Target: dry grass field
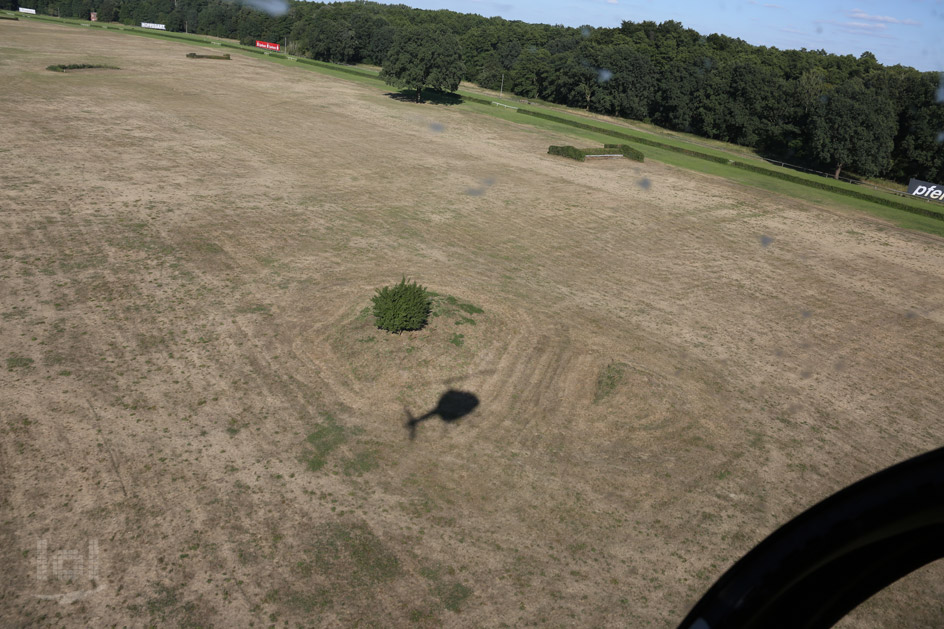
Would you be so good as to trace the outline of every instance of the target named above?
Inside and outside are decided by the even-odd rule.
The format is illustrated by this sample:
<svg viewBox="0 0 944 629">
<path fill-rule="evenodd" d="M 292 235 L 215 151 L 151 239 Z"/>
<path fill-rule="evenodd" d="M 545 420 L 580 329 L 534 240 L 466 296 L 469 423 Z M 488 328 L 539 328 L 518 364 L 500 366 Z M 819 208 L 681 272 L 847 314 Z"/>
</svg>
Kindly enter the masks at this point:
<svg viewBox="0 0 944 629">
<path fill-rule="evenodd" d="M 231 61 L 186 59 L 193 45 L 23 20 L 0 22 L 0 553 L 0 626 L 673 627 L 726 567 L 782 523 L 852 481 L 944 443 L 944 240 L 901 230 L 840 208 L 822 207 L 648 161 L 605 160 L 583 164 L 546 155 L 548 144 L 571 144 L 567 137 L 470 113 L 461 107 L 399 102 L 380 89 L 236 54 Z M 938 562 L 900 581 L 845 619 L 845 627 L 938 627 L 944 624 L 944 566 Z M 375 290 L 406 275 L 440 294 L 430 328 L 394 337 L 374 328 L 366 309 Z M 475 394 L 480 405 L 453 423 L 429 417 L 410 440 L 405 419 L 428 412 L 450 388 Z M 106 64 L 120 69 L 52 73 L 43 68 L 56 63 Z"/>
</svg>

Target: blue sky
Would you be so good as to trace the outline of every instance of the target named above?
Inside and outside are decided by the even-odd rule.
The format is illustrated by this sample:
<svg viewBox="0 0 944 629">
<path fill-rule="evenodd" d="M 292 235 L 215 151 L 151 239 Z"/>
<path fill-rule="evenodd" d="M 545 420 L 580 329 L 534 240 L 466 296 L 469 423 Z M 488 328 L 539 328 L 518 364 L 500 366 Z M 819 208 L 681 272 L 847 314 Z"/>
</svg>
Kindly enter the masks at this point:
<svg viewBox="0 0 944 629">
<path fill-rule="evenodd" d="M 776 46 L 781 49 L 824 49 L 830 53 L 859 55 L 864 51 L 869 50 L 885 65 L 904 64 L 923 71 L 944 70 L 944 0 L 901 0 L 897 2 L 861 0 L 503 0 L 396 0 L 396 3 L 424 9 L 444 9 L 536 23 L 613 27 L 625 20 L 636 22 L 675 20 L 703 34 L 718 33 L 739 38 L 756 45 Z"/>
</svg>

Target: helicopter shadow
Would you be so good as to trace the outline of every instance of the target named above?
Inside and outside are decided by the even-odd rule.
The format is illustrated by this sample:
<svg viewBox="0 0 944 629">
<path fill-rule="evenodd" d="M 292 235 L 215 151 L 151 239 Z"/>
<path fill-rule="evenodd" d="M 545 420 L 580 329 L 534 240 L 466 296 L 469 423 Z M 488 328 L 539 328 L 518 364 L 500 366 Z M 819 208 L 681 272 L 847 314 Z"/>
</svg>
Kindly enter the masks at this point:
<svg viewBox="0 0 944 629">
<path fill-rule="evenodd" d="M 477 396 L 469 392 L 454 389 L 450 389 L 442 395 L 434 408 L 426 413 L 418 417 L 413 417 L 411 413 L 405 409 L 408 419 L 405 426 L 409 432 L 410 441 L 415 439 L 418 425 L 427 420 L 437 416 L 446 423 L 453 423 L 458 421 L 469 414 L 479 406 L 479 400 Z"/>
</svg>

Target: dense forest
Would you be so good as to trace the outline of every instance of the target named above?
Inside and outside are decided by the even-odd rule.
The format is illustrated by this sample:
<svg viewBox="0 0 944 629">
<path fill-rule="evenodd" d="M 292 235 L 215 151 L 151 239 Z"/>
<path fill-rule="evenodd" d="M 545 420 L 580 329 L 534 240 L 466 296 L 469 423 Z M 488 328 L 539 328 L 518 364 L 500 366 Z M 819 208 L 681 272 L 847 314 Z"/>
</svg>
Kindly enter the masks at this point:
<svg viewBox="0 0 944 629">
<path fill-rule="evenodd" d="M 91 11 L 97 11 L 99 20 L 136 24 L 143 21 L 165 23 L 167 29 L 234 38 L 248 44 L 257 39 L 288 44 L 289 53 L 332 62 L 382 64 L 398 33 L 415 26 L 448 33 L 460 46 L 464 80 L 532 98 L 652 123 L 668 128 L 755 148 L 763 154 L 839 174 L 840 170 L 904 181 L 911 177 L 944 182 L 944 103 L 940 103 L 943 86 L 941 74 L 900 66 L 882 66 L 871 53 L 839 56 L 820 51 L 778 49 L 752 45 L 723 35 L 702 35 L 675 22 L 623 22 L 619 28 L 570 27 L 525 23 L 443 10 L 433 11 L 362 1 L 329 4 L 291 0 L 284 15 L 271 15 L 233 1 L 207 0 L 0 0 L 0 8 L 15 9 L 21 5 L 43 14 L 88 19 Z"/>
</svg>

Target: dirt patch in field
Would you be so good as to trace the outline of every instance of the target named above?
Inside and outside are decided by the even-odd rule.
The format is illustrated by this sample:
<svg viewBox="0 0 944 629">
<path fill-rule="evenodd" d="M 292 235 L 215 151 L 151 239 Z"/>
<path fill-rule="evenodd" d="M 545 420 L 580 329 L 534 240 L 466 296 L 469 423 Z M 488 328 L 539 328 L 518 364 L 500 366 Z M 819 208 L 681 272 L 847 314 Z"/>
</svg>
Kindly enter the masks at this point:
<svg viewBox="0 0 944 629">
<path fill-rule="evenodd" d="M 396 102 L 376 89 L 236 54 L 225 67 L 190 62 L 185 44 L 23 21 L 0 24 L 3 131 L 0 183 L 0 470 L 3 624 L 254 625 L 513 626 L 673 626 L 731 562 L 791 516 L 866 474 L 941 445 L 944 248 L 938 239 L 910 234 L 840 209 L 819 207 L 652 162 L 599 161 L 581 164 L 544 154 L 548 145 L 573 143 L 569 138 L 447 107 Z M 938 564 L 905 579 L 848 619 L 848 626 L 936 626 L 943 620 L 944 572 Z M 374 329 L 367 311 L 374 289 L 406 276 L 453 300 L 424 331 L 393 336 Z M 480 403 L 456 422 L 430 417 L 410 440 L 406 420 L 430 412 L 449 389 L 469 392 Z M 42 68 L 64 58 L 120 66 L 124 71 L 82 74 L 64 82 Z"/>
</svg>

